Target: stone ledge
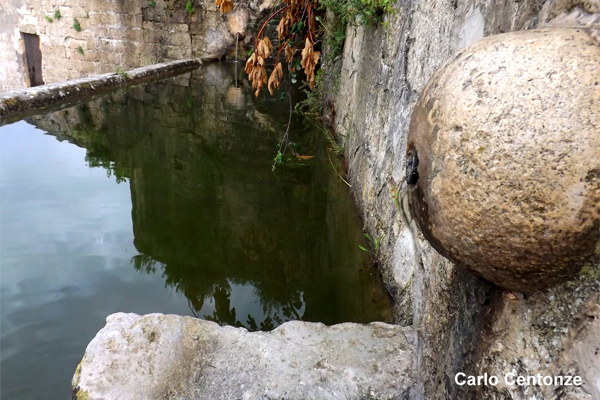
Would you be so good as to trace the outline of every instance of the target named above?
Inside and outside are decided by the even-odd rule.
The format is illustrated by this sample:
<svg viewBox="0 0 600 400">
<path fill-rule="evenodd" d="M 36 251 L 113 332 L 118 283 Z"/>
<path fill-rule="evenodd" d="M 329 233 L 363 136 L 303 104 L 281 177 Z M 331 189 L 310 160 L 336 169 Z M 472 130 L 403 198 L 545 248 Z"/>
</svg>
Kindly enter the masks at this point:
<svg viewBox="0 0 600 400">
<path fill-rule="evenodd" d="M 108 317 L 106 325 L 90 343 L 73 379 L 73 399 L 140 400 L 169 398 L 186 399 L 411 399 L 416 378 L 415 356 L 416 338 L 412 329 L 378 322 L 367 325 L 346 323 L 328 327 L 322 324 L 297 321 L 287 322 L 271 332 L 248 332 L 245 328 L 221 327 L 215 323 L 194 318 L 171 315 L 153 314 L 142 316 L 134 314 L 117 313 Z"/>
<path fill-rule="evenodd" d="M 134 85 L 168 77 L 198 68 L 203 63 L 197 59 L 188 59 L 175 61 L 138 68 L 119 74 L 113 73 L 83 78 L 20 90 L 7 92 L 0 94 L 0 126 L 17 120 L 34 113 L 39 110 L 56 106 L 113 89 Z"/>
</svg>

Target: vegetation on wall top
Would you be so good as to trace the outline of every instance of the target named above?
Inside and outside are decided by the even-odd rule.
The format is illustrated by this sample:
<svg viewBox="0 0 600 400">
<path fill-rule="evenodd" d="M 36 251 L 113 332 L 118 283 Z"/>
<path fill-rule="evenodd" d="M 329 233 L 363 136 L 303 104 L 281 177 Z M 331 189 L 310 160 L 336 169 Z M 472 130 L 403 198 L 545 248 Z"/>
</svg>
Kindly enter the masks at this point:
<svg viewBox="0 0 600 400">
<path fill-rule="evenodd" d="M 317 72 L 321 53 L 318 49 L 323 39 L 327 41 L 334 52 L 341 51 L 347 25 L 357 22 L 365 24 L 373 24 L 382 21 L 384 13 L 393 10 L 392 6 L 395 0 L 283 0 L 283 6 L 270 15 L 256 37 L 254 50 L 247 61 L 245 69 L 257 97 L 262 87 L 266 85 L 271 95 L 280 87 L 284 75 L 283 66 L 280 60 L 282 53 L 288 66 L 290 81 L 295 82 L 299 72 L 303 69 L 309 88 L 314 89 L 317 79 Z M 276 52 L 265 30 L 269 22 L 279 16 L 279 22 L 276 29 L 278 42 Z M 216 0 L 216 4 L 222 13 L 230 13 L 233 8 L 233 0 Z M 268 79 L 266 71 L 266 59 L 274 57 L 275 66 Z M 324 10 L 330 10 L 332 17 L 330 21 L 323 22 Z M 191 0 L 185 6 L 191 5 Z M 300 58 L 296 57 L 300 51 Z"/>
<path fill-rule="evenodd" d="M 320 72 L 321 48 L 323 41 L 327 42 L 334 56 L 341 52 L 347 25 L 355 23 L 374 24 L 382 21 L 385 13 L 393 10 L 392 5 L 397 0 L 282 0 L 282 6 L 270 15 L 262 26 L 255 39 L 254 48 L 246 63 L 245 70 L 257 97 L 265 84 L 271 96 L 280 89 L 286 70 L 290 84 L 299 81 L 299 74 L 303 71 L 307 88 L 308 100 L 303 106 L 311 108 L 321 102 L 322 88 L 319 88 L 323 76 Z M 282 155 L 288 145 L 289 124 L 279 145 L 279 150 L 274 164 L 282 163 Z M 275 31 L 277 35 L 276 47 L 274 46 L 266 31 L 270 21 L 280 18 Z M 216 4 L 222 13 L 230 13 L 233 9 L 233 0 L 216 0 Z M 267 73 L 267 61 L 271 57 L 275 66 L 269 76 Z M 289 91 L 290 117 L 294 108 Z M 281 59 L 283 55 L 287 68 L 285 70 Z M 328 14 L 330 19 L 325 21 Z"/>
</svg>

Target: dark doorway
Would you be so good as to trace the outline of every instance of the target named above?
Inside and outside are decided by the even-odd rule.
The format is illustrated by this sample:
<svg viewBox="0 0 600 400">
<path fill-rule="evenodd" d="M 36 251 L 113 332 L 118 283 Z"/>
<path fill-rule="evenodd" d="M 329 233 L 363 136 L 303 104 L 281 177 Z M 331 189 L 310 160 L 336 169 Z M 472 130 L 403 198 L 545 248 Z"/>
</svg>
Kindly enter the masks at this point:
<svg viewBox="0 0 600 400">
<path fill-rule="evenodd" d="M 30 85 L 31 87 L 36 86 L 43 85 L 44 83 L 42 76 L 42 55 L 40 49 L 40 41 L 38 35 L 23 33 L 22 34 L 25 46 L 26 60 Z"/>
</svg>

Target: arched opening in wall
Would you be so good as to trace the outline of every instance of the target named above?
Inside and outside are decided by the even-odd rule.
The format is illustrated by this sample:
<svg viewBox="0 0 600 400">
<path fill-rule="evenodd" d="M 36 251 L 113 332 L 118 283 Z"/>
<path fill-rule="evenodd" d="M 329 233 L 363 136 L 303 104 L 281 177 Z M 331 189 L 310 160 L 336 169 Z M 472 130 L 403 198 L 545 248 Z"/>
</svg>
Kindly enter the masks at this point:
<svg viewBox="0 0 600 400">
<path fill-rule="evenodd" d="M 21 32 L 24 41 L 26 58 L 26 65 L 28 78 L 30 87 L 42 85 L 44 84 L 42 73 L 42 54 L 40 48 L 40 40 L 38 35 Z"/>
</svg>

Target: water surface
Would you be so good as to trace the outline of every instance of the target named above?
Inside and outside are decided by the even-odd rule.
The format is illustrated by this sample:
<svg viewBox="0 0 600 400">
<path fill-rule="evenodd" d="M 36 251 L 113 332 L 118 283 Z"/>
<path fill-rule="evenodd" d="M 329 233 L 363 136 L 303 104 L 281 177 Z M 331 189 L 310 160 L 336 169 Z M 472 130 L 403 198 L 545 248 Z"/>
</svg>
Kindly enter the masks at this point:
<svg viewBox="0 0 600 400">
<path fill-rule="evenodd" d="M 106 315 L 121 311 L 141 314 L 155 312 L 194 316 L 253 330 L 269 330 L 288 320 L 299 319 L 324 323 L 390 321 L 389 297 L 359 245 L 366 246 L 349 190 L 332 169 L 323 137 L 310 120 L 294 115 L 290 139 L 296 145 L 286 151 L 286 163 L 271 171 L 277 145 L 288 119 L 288 101 L 262 96 L 257 99 L 234 66 L 220 64 L 175 78 L 118 92 L 68 109 L 36 117 L 0 128 L 0 235 L 1 399 L 67 399 L 70 395 L 70 379 L 90 340 L 104 326 Z M 292 153 L 315 156 L 307 161 L 294 157 Z"/>
</svg>

